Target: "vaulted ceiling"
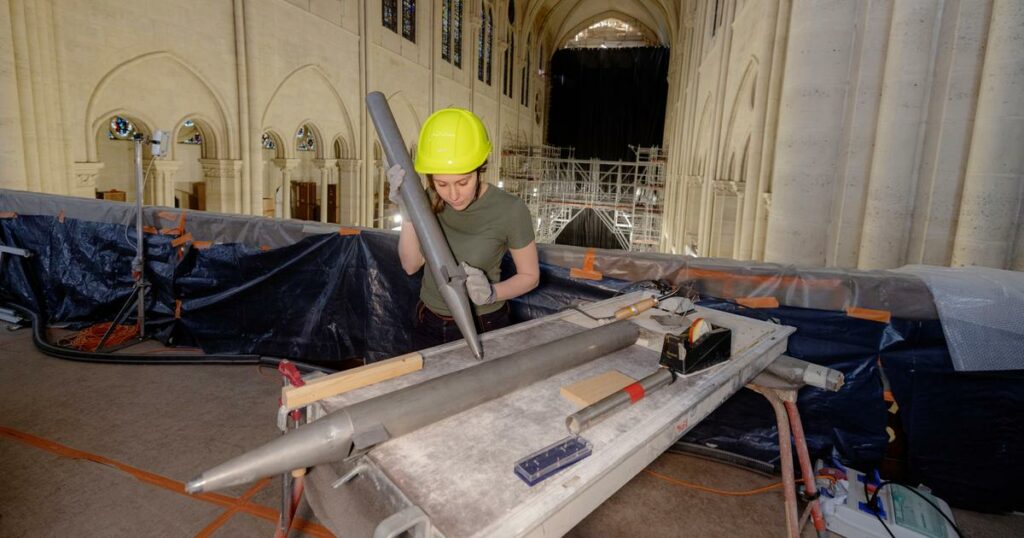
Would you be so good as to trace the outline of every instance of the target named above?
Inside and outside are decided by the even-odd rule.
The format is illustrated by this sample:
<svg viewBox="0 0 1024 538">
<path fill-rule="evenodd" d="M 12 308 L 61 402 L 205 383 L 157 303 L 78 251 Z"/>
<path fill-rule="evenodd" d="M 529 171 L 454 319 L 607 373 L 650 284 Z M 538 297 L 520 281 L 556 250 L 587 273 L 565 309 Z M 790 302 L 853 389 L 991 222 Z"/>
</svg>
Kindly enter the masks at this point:
<svg viewBox="0 0 1024 538">
<path fill-rule="evenodd" d="M 521 29 L 523 39 L 528 34 L 539 36 L 548 54 L 563 45 L 576 34 L 595 22 L 613 17 L 638 26 L 646 34 L 655 37 L 662 45 L 671 47 L 679 17 L 682 2 L 678 0 L 516 0 L 517 27 Z"/>
</svg>

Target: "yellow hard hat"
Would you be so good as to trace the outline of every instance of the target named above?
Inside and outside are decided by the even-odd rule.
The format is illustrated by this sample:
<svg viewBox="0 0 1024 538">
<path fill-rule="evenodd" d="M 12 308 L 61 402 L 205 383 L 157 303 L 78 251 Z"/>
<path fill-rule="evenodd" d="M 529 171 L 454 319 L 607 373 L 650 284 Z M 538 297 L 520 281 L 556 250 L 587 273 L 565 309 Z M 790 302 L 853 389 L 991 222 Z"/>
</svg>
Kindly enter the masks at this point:
<svg viewBox="0 0 1024 538">
<path fill-rule="evenodd" d="M 414 166 L 416 172 L 423 174 L 463 174 L 473 171 L 486 162 L 492 147 L 485 127 L 480 119 L 468 110 L 456 108 L 446 108 L 433 113 L 424 124 L 419 137 Z"/>
</svg>

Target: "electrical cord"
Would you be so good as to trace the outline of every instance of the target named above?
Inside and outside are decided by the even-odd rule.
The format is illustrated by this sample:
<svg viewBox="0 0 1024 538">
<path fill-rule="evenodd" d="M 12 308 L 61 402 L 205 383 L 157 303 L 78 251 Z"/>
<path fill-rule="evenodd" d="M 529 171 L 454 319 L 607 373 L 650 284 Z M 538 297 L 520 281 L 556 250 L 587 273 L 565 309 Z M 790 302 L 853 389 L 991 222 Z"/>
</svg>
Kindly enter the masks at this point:
<svg viewBox="0 0 1024 538">
<path fill-rule="evenodd" d="M 255 365 L 265 365 L 275 367 L 286 359 L 282 359 L 251 354 L 214 354 L 204 355 L 188 354 L 151 356 L 153 355 L 97 353 L 65 348 L 51 344 L 45 339 L 43 325 L 36 313 L 29 309 L 9 301 L 5 303 L 32 320 L 33 342 L 40 351 L 47 355 L 62 359 L 83 362 L 117 364 L 160 365 L 199 365 L 203 364 L 236 365 L 242 364 Z M 333 374 L 336 370 L 307 363 L 291 361 L 300 371 Z"/>
<path fill-rule="evenodd" d="M 882 518 L 881 519 L 878 503 L 878 498 L 879 494 L 884 487 L 891 485 L 899 485 L 912 492 L 927 502 L 951 526 L 959 537 L 966 538 L 961 530 L 945 512 L 928 497 L 911 486 L 892 481 L 883 481 L 877 486 L 872 494 L 868 497 L 868 484 L 866 479 L 864 482 L 864 490 L 865 496 L 868 500 L 868 506 L 886 531 L 892 538 L 896 537 Z"/>
<path fill-rule="evenodd" d="M 643 472 L 657 478 L 673 484 L 703 492 L 724 496 L 733 496 L 737 497 L 757 495 L 778 489 L 784 487 L 784 482 L 779 482 L 757 488 L 751 490 L 739 491 L 722 490 L 674 478 L 652 471 L 645 469 Z M 830 477 L 823 475 L 814 478 L 831 479 Z M 796 479 L 796 483 L 802 483 L 803 479 Z"/>
</svg>

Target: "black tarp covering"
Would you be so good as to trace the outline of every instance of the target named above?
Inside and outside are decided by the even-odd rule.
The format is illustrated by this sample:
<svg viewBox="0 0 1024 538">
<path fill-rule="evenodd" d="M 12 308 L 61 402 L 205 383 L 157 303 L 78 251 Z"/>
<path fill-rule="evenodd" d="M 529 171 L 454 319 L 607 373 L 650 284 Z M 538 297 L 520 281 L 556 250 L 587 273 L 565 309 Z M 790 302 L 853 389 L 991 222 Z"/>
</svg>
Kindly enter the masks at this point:
<svg viewBox="0 0 1024 538">
<path fill-rule="evenodd" d="M 906 339 L 882 355 L 883 367 L 899 406 L 902 425 L 908 439 L 909 481 L 925 483 L 942 498 L 954 506 L 987 512 L 1024 511 L 1024 491 L 1019 487 L 1024 481 L 1024 372 L 960 372 L 955 370 L 947 348 L 941 325 L 935 320 L 901 326 Z"/>
<path fill-rule="evenodd" d="M 606 160 L 634 160 L 635 156 L 627 146 L 661 146 L 668 88 L 669 49 L 661 47 L 564 49 L 555 52 L 551 61 L 551 96 L 547 143 L 559 147 L 575 147 L 575 158 L 596 158 Z"/>
<path fill-rule="evenodd" d="M 958 373 L 953 370 L 938 320 L 894 320 L 887 324 L 853 318 L 839 312 L 791 307 L 752 310 L 721 300 L 705 298 L 702 305 L 797 327 L 787 354 L 840 370 L 846 374 L 846 386 L 836 395 L 811 388 L 801 390 L 799 403 L 811 452 L 820 457 L 834 450 L 851 466 L 874 467 L 886 447 L 886 416 L 879 371 L 880 360 L 898 402 L 910 449 L 910 472 L 914 481 L 924 483 L 953 505 L 988 511 L 1024 510 L 1024 500 L 1017 485 L 1024 477 L 1024 380 L 1012 373 Z M 147 235 L 146 277 L 152 284 L 146 311 L 160 339 L 201 346 L 207 352 L 259 354 L 333 366 L 350 357 L 378 360 L 408 351 L 419 276 L 407 277 L 397 260 L 395 233 L 364 230 L 358 235 L 320 234 L 269 251 L 237 243 L 175 248 L 169 235 Z M 21 215 L 0 220 L 1 244 L 32 250 L 32 258 L 5 256 L 0 272 L 0 294 L 39 313 L 49 323 L 91 324 L 112 319 L 131 292 L 130 262 L 134 254 L 134 228 L 121 225 L 43 216 Z M 774 419 L 766 401 L 749 391 L 741 391 L 687 435 L 687 439 L 771 462 L 778 461 Z M 513 302 L 514 317 L 521 320 L 543 316 L 581 302 L 609 298 L 632 283 L 608 278 L 598 281 L 572 279 L 565 267 L 542 264 L 541 284 L 535 291 Z M 507 257 L 503 269 L 507 276 L 513 266 Z"/>
<path fill-rule="evenodd" d="M 265 251 L 240 244 L 219 244 L 203 249 L 172 246 L 173 236 L 146 234 L 147 326 L 160 340 L 199 347 L 208 353 L 253 354 L 302 360 L 326 366 L 338 365 L 345 359 L 361 356 L 372 362 L 410 349 L 410 332 L 420 276 L 406 277 L 398 262 L 392 233 L 367 231 L 357 235 L 326 234 L 311 236 L 289 246 Z M 35 311 L 49 324 L 62 323 L 74 327 L 112 320 L 133 291 L 129 265 L 134 256 L 135 228 L 120 225 L 21 215 L 0 221 L 2 244 L 30 250 L 34 256 L 24 259 L 7 256 L 0 277 L 0 290 L 14 301 Z"/>
<path fill-rule="evenodd" d="M 594 209 L 586 208 L 579 215 L 566 225 L 562 232 L 555 238 L 554 243 L 559 244 L 585 246 L 593 248 L 622 250 L 623 246 L 609 228 L 600 218 Z"/>
</svg>

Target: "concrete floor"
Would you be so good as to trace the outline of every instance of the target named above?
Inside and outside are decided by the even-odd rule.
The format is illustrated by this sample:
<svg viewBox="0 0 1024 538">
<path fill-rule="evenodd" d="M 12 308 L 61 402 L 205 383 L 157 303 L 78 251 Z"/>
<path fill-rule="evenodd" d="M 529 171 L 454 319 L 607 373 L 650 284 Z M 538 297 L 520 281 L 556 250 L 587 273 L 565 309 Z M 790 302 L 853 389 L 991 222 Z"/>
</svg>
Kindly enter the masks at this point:
<svg viewBox="0 0 1024 538">
<path fill-rule="evenodd" d="M 224 496 L 201 499 L 183 494 L 180 485 L 203 470 L 277 435 L 274 423 L 280 382 L 275 371 L 248 366 L 135 366 L 74 363 L 44 356 L 34 348 L 29 331 L 0 331 L 0 536 L 272 536 L 280 497 L 278 480 L 271 480 L 258 489 L 250 485 L 221 492 Z M 686 489 L 644 471 L 576 527 L 569 536 L 784 536 L 781 491 L 745 497 L 727 497 Z M 749 490 L 777 481 L 747 471 L 686 456 L 664 454 L 647 469 L 659 474 L 726 490 Z M 984 515 L 957 510 L 957 519 L 971 538 L 1024 536 L 1024 517 Z M 297 515 L 310 522 L 305 532 L 293 531 L 292 536 L 327 535 L 304 502 Z"/>
</svg>

